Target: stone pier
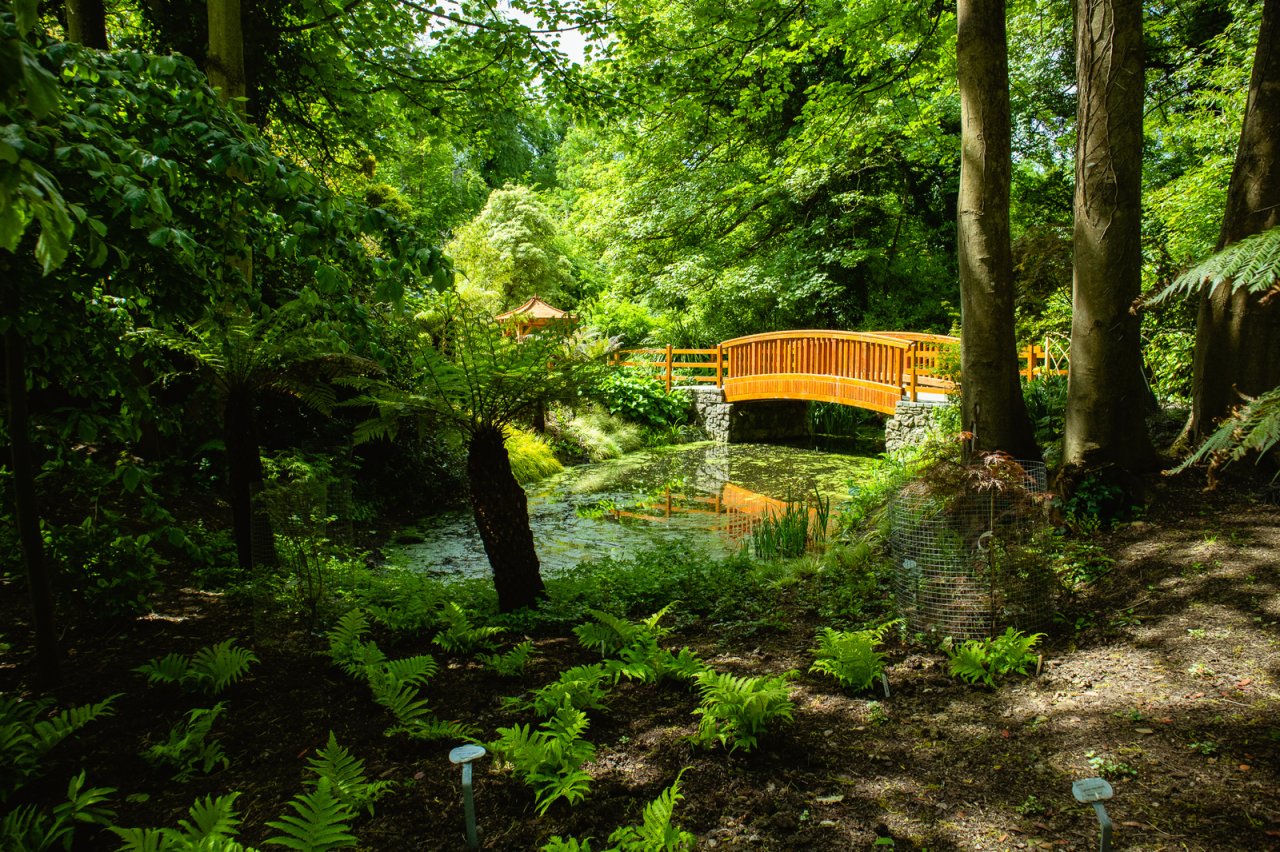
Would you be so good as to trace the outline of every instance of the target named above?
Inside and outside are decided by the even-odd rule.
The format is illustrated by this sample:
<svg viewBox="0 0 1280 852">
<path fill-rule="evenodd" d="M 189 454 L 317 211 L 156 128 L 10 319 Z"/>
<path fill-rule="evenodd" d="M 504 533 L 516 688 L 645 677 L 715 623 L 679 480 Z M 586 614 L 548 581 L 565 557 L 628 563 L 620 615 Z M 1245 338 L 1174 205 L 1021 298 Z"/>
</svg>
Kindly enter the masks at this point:
<svg viewBox="0 0 1280 852">
<path fill-rule="evenodd" d="M 902 448 L 923 442 L 935 428 L 936 418 L 946 403 L 935 401 L 924 401 L 914 402 L 903 400 L 897 403 L 895 414 L 886 420 L 885 429 L 885 452 L 893 452 Z"/>
<path fill-rule="evenodd" d="M 696 421 L 713 440 L 729 443 L 746 443 L 800 438 L 810 435 L 808 403 L 802 400 L 755 401 L 743 403 L 726 403 L 721 389 L 710 385 L 698 385 L 680 388 L 691 395 Z"/>
</svg>

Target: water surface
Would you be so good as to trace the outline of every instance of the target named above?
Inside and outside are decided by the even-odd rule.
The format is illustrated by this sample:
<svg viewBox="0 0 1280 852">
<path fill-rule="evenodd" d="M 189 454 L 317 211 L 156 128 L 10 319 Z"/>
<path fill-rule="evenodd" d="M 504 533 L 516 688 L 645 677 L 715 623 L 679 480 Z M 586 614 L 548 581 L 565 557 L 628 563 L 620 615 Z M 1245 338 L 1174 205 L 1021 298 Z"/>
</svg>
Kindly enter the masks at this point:
<svg viewBox="0 0 1280 852">
<path fill-rule="evenodd" d="M 788 498 L 813 500 L 816 492 L 835 505 L 847 496 L 849 483 L 859 478 L 875 460 L 863 456 L 787 446 L 703 442 L 634 453 L 617 460 L 574 467 L 528 487 L 530 520 L 543 573 L 550 577 L 586 559 L 625 556 L 666 541 L 681 540 L 718 555 L 737 551 L 752 525 L 762 514 L 779 509 Z M 411 568 L 451 576 L 488 576 L 489 566 L 469 508 L 428 517 L 413 532 L 425 540 L 402 548 L 399 558 Z"/>
</svg>

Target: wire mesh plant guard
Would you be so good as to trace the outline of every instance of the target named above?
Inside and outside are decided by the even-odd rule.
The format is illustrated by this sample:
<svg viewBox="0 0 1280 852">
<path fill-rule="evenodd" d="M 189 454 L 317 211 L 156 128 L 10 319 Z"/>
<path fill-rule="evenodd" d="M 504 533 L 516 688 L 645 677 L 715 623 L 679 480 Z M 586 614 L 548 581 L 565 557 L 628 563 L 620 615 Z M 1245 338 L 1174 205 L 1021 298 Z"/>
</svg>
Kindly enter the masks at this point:
<svg viewBox="0 0 1280 852">
<path fill-rule="evenodd" d="M 965 639 L 993 636 L 1009 627 L 1030 632 L 1044 628 L 1051 618 L 1054 573 L 1043 544 L 1046 532 L 1047 474 L 1044 463 L 1019 461 L 994 453 L 966 466 L 950 460 L 937 462 L 920 478 L 905 486 L 889 504 L 890 548 L 894 563 L 894 585 L 899 613 L 909 631 Z"/>
</svg>

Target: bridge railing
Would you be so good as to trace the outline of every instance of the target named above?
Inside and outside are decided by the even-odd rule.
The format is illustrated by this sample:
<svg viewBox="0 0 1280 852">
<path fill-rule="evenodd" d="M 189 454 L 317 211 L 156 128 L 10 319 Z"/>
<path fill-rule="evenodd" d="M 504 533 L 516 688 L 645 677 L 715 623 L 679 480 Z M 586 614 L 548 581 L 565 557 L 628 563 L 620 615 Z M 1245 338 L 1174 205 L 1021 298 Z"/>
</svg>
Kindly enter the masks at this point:
<svg viewBox="0 0 1280 852">
<path fill-rule="evenodd" d="M 725 362 L 721 347 L 710 349 L 678 348 L 668 345 L 660 348 L 644 348 L 620 350 L 612 354 L 611 363 L 615 366 L 636 368 L 651 372 L 670 391 L 675 384 L 714 383 L 718 388 L 723 383 Z"/>
<path fill-rule="evenodd" d="M 916 399 L 919 388 L 919 370 L 915 362 L 916 342 L 881 334 L 824 330 L 798 330 L 745 336 L 724 342 L 720 345 L 728 362 L 723 385 L 726 401 L 739 401 L 787 398 L 842 403 L 892 413 L 901 398 Z"/>
<path fill-rule="evenodd" d="M 960 338 L 946 335 L 891 331 L 856 332 L 824 330 L 796 330 L 758 334 L 729 340 L 714 348 L 653 347 L 615 351 L 610 363 L 649 371 L 669 391 L 674 385 L 706 383 L 723 388 L 729 401 L 788 398 L 840 402 L 892 413 L 899 399 L 917 400 L 920 393 L 953 394 L 957 388 L 951 378 Z M 1031 344 L 1019 349 L 1020 373 L 1027 381 L 1050 373 L 1065 374 L 1066 358 L 1063 348 L 1046 339 L 1045 345 Z"/>
</svg>

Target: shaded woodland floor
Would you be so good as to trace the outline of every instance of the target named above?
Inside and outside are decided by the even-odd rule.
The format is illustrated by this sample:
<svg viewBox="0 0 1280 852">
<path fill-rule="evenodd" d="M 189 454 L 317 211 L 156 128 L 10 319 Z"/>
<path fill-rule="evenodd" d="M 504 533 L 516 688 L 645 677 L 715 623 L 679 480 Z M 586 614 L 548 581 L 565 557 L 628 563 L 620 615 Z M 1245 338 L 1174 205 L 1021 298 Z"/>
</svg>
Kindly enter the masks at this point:
<svg viewBox="0 0 1280 852">
<path fill-rule="evenodd" d="M 847 850 L 872 848 L 919 849 L 1093 849 L 1098 845 L 1094 812 L 1071 799 L 1071 780 L 1101 774 L 1112 780 L 1116 849 L 1280 849 L 1280 514 L 1274 506 L 1234 494 L 1201 494 L 1192 483 L 1161 485 L 1145 520 L 1122 526 L 1104 540 L 1115 566 L 1083 595 L 1063 604 L 1063 625 L 1047 640 L 1041 673 L 990 689 L 969 687 L 947 676 L 945 656 L 929 647 L 889 646 L 891 696 L 845 694 L 830 680 L 808 673 L 816 622 L 744 637 L 710 622 L 683 626 L 664 645 L 690 645 L 717 669 L 744 674 L 801 672 L 794 682 L 795 721 L 771 733 L 754 753 L 708 751 L 691 745 L 698 696 L 685 684 L 620 684 L 605 710 L 592 712 L 587 736 L 597 747 L 591 794 L 581 805 L 556 804 L 538 818 L 530 789 L 486 759 L 478 765 L 476 793 L 484 849 L 533 850 L 553 835 L 593 837 L 598 849 L 616 826 L 639 821 L 641 807 L 684 771 L 676 820 L 706 848 Z M 296 634 L 254 643 L 250 617 L 212 594 L 176 588 L 154 614 L 119 630 L 88 626 L 68 632 L 70 679 L 62 702 L 91 702 L 121 691 L 114 716 L 94 723 L 54 753 L 44 775 L 22 797 L 57 801 L 70 776 L 84 767 L 92 784 L 115 787 L 119 825 L 175 825 L 196 797 L 238 790 L 243 842 L 260 845 L 265 825 L 301 787 L 306 757 L 333 733 L 366 762 L 371 776 L 398 783 L 353 829 L 365 850 L 462 849 L 462 813 L 457 770 L 447 762 L 448 743 L 420 743 L 384 736 L 388 715 L 325 657 L 323 637 Z M 166 650 L 188 651 L 235 635 L 253 646 L 262 662 L 222 696 L 229 707 L 217 727 L 231 766 L 180 785 L 138 756 L 193 704 L 190 696 L 144 684 L 130 669 Z M 532 719 L 504 708 L 499 699 L 542 685 L 570 666 L 599 659 L 568 635 L 535 635 L 536 657 L 522 677 L 499 679 L 468 659 L 451 659 L 423 640 L 386 641 L 389 654 L 436 653 L 443 667 L 426 688 L 437 715 L 474 724 L 490 739 L 498 727 Z M 7 693 L 24 689 L 17 650 L 1 661 L 0 686 Z M 114 838 L 82 830 L 77 849 L 115 849 Z M 4 591 L 6 613 L 19 613 L 11 587 Z"/>
</svg>

